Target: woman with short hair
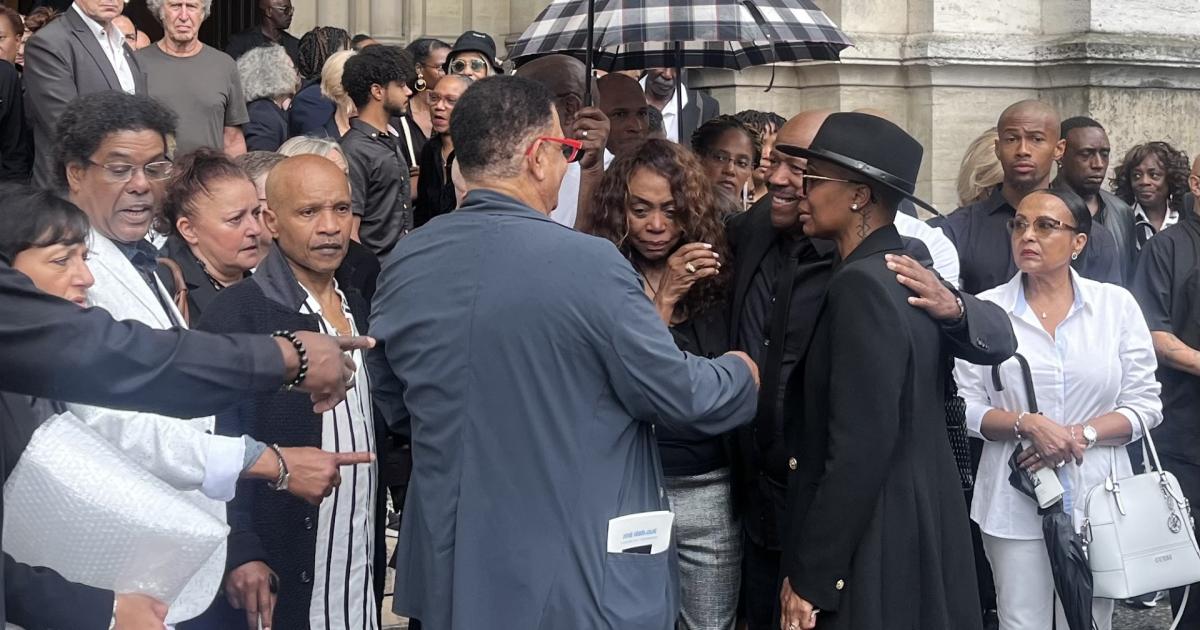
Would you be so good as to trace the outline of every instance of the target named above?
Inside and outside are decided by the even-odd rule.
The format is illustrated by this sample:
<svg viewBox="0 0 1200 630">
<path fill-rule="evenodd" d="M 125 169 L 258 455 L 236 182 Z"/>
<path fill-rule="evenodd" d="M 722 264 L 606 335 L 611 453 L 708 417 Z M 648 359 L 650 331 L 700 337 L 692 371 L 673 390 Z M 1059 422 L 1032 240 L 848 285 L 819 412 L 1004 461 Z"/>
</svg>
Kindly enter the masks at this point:
<svg viewBox="0 0 1200 630">
<path fill-rule="evenodd" d="M 1145 243 L 1158 232 L 1179 222 L 1180 213 L 1191 209 L 1184 208 L 1184 198 L 1189 191 L 1188 182 L 1191 169 L 1188 155 L 1166 142 L 1156 141 L 1137 145 L 1129 150 L 1116 170 L 1112 181 L 1114 194 L 1133 208 L 1135 225 L 1134 232 L 1136 245 L 1139 251 Z"/>
<path fill-rule="evenodd" d="M 357 115 L 357 110 L 353 102 L 349 97 L 342 83 L 343 72 L 346 61 L 357 53 L 351 49 L 333 54 L 326 62 L 321 73 L 321 93 L 335 104 L 334 116 L 324 124 L 323 131 L 325 136 L 338 141 L 350 128 L 350 119 Z"/>
<path fill-rule="evenodd" d="M 247 151 L 275 151 L 289 137 L 289 108 L 298 88 L 299 78 L 290 58 L 282 46 L 271 45 L 255 48 L 242 55 L 237 61 L 238 72 L 240 76 L 246 101 L 249 121 L 243 128 Z"/>
<path fill-rule="evenodd" d="M 1007 311 L 1018 342 L 1017 352 L 1027 360 L 1039 413 L 1032 412 L 1020 362 L 1010 359 L 997 370 L 957 361 L 955 377 L 966 406 L 966 424 L 973 436 L 985 439 L 970 516 L 979 525 L 994 579 L 1001 630 L 1032 630 L 1053 627 L 1056 613 L 1054 584 L 1037 502 L 1011 486 L 1009 461 L 1022 439 L 1033 445 L 1023 451 L 1017 462 L 1030 473 L 1047 467 L 1055 472 L 1064 489 L 1063 504 L 1078 530 L 1083 524 L 1086 495 L 1115 469 L 1119 478 L 1132 474 L 1129 456 L 1122 446 L 1141 438 L 1143 420 L 1151 430 L 1163 420 L 1156 375 L 1157 362 L 1149 329 L 1133 296 L 1120 286 L 1092 281 L 1072 270 L 1071 263 L 1086 248 L 1093 221 L 1086 203 L 1070 190 L 1038 190 L 1024 197 L 1010 222 L 1012 252 L 1019 271 L 1008 283 L 980 294 L 978 298 L 994 302 Z M 1091 614 L 1099 630 L 1111 628 L 1113 600 L 1094 599 Z M 1056 627 L 1068 627 L 1059 606 Z"/>
</svg>

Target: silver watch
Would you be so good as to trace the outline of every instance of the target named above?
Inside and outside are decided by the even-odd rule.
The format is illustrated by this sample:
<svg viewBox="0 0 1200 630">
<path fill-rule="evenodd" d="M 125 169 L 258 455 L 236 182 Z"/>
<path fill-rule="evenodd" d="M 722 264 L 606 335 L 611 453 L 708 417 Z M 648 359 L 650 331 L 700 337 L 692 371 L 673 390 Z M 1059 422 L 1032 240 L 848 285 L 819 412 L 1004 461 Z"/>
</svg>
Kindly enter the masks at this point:
<svg viewBox="0 0 1200 630">
<path fill-rule="evenodd" d="M 1098 438 L 1098 434 L 1096 430 L 1092 425 L 1088 424 L 1083 427 L 1082 434 L 1087 443 L 1086 449 L 1091 449 L 1096 445 Z"/>
</svg>

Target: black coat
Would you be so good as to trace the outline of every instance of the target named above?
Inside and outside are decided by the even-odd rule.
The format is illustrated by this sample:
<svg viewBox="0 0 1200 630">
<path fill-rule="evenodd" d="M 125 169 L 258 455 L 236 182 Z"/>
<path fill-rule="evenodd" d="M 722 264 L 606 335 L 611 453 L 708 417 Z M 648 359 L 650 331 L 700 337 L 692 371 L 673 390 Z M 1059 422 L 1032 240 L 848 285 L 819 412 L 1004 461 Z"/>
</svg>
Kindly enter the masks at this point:
<svg viewBox="0 0 1200 630">
<path fill-rule="evenodd" d="M 333 120 L 336 108 L 335 104 L 321 93 L 319 77 L 304 82 L 301 88 L 296 94 L 288 111 L 288 125 L 285 137 L 291 137 L 309 135 L 322 136 L 325 132 L 326 124 Z"/>
<path fill-rule="evenodd" d="M 36 424 L 27 398 L 15 393 L 116 408 L 148 411 L 178 417 L 202 416 L 223 409 L 252 392 L 276 390 L 283 382 L 283 360 L 275 341 L 263 336 L 223 337 L 177 330 L 154 330 L 137 322 L 115 320 L 103 309 L 85 309 L 37 290 L 26 276 L 12 269 L 0 256 L 0 374 L 0 383 L 7 392 L 0 392 L 0 467 L 6 477 L 19 456 L 21 443 Z M 55 628 L 106 628 L 111 615 L 112 596 L 79 596 L 66 592 L 61 577 L 6 561 L 0 588 L 4 588 L 5 599 L 0 601 L 0 620 L 4 620 L 6 603 L 14 611 L 9 619 L 30 623 L 22 606 L 43 608 L 39 602 L 54 602 L 58 609 L 45 611 L 70 617 L 53 619 Z M 104 625 L 92 626 L 100 618 Z"/>
<path fill-rule="evenodd" d="M 910 293 L 885 266 L 885 253 L 904 254 L 904 245 L 895 228 L 889 225 L 874 232 L 834 269 L 803 364 L 793 373 L 786 405 L 790 472 L 782 568 L 797 593 L 820 609 L 818 628 L 921 630 L 965 630 L 982 627 L 968 517 L 953 455 L 946 436 L 944 405 L 950 355 L 940 325 L 907 303 Z"/>
<path fill-rule="evenodd" d="M 279 576 L 279 597 L 274 613 L 273 628 L 308 629 L 319 508 L 287 493 L 274 491 L 261 482 L 240 481 L 236 497 L 229 503 L 228 518 L 231 529 L 228 541 L 227 567 L 231 569 L 253 561 L 263 561 Z M 319 317 L 298 312 L 306 297 L 278 247 L 274 247 L 252 276 L 218 293 L 196 325 L 197 330 L 268 334 L 277 330 L 320 332 Z M 296 390 L 257 395 L 216 417 L 216 433 L 224 435 L 251 435 L 261 441 L 287 447 L 321 447 L 322 416 L 314 413 L 309 395 Z M 367 304 L 352 287 L 342 287 L 360 332 L 367 333 Z M 218 598 L 218 609 L 223 607 L 223 598 Z"/>
<path fill-rule="evenodd" d="M 249 120 L 244 126 L 243 130 L 247 151 L 277 151 L 282 144 L 288 139 L 288 113 L 281 108 L 273 101 L 265 97 L 248 103 L 247 108 Z"/>
</svg>

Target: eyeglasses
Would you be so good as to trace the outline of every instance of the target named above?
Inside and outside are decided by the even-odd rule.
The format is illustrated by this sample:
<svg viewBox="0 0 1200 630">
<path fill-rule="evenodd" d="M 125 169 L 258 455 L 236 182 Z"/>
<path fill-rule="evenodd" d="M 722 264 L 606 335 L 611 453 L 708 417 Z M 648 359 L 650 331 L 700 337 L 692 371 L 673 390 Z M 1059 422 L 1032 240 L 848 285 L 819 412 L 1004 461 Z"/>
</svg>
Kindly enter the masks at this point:
<svg viewBox="0 0 1200 630">
<path fill-rule="evenodd" d="M 1041 238 L 1045 238 L 1060 230 L 1065 231 L 1078 232 L 1077 227 L 1049 217 L 1038 217 L 1031 223 L 1026 219 L 1022 217 L 1016 217 L 1007 221 L 1008 230 L 1015 236 L 1023 236 L 1032 224 L 1035 237 Z"/>
<path fill-rule="evenodd" d="M 455 74 L 462 74 L 467 70 L 468 66 L 472 72 L 481 73 L 486 72 L 489 66 L 484 60 L 476 59 L 467 60 L 461 59 L 455 59 L 450 65 L 451 72 Z"/>
<path fill-rule="evenodd" d="M 537 137 L 526 151 L 526 156 L 531 155 L 544 142 L 556 143 L 561 145 L 562 154 L 568 163 L 576 161 L 582 152 L 583 145 L 581 141 L 572 139 L 553 137 Z"/>
<path fill-rule="evenodd" d="M 435 92 L 431 92 L 428 98 L 429 104 L 432 108 L 444 103 L 449 108 L 455 108 L 458 98 L 456 97 L 442 96 Z"/>
<path fill-rule="evenodd" d="M 295 10 L 293 6 L 283 6 L 271 5 L 270 9 L 278 12 L 284 15 L 293 15 Z"/>
<path fill-rule="evenodd" d="M 802 179 L 801 193 L 807 195 L 813 184 L 810 183 L 809 180 L 838 182 L 847 183 L 863 184 L 864 182 L 853 180 L 834 178 L 804 173 L 800 175 Z"/>
<path fill-rule="evenodd" d="M 444 75 L 443 66 L 441 65 L 436 65 L 424 62 L 421 62 L 417 64 L 426 70 L 438 76 Z"/>
<path fill-rule="evenodd" d="M 706 158 L 722 166 L 732 164 L 739 169 L 744 170 L 750 170 L 753 166 L 751 160 L 744 158 L 735 158 L 727 153 L 719 151 L 706 154 Z"/>
<path fill-rule="evenodd" d="M 162 181 L 168 179 L 173 173 L 173 162 L 166 160 L 151 162 L 141 166 L 125 163 L 109 163 L 101 164 L 88 159 L 87 163 L 91 166 L 97 166 L 105 170 L 105 179 L 111 183 L 127 183 L 132 179 L 135 171 L 140 169 L 149 181 Z"/>
</svg>

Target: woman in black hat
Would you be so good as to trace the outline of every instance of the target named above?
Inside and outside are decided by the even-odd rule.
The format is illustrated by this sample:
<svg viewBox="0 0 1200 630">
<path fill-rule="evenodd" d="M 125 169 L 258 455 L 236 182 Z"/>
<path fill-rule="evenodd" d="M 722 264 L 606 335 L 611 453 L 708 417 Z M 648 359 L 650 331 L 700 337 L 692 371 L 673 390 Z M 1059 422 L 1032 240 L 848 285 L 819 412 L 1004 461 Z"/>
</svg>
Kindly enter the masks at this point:
<svg viewBox="0 0 1200 630">
<path fill-rule="evenodd" d="M 495 75 L 502 74 L 502 68 L 496 56 L 496 46 L 492 36 L 479 31 L 465 31 L 456 41 L 447 59 L 444 70 L 446 74 L 460 74 L 470 76 L 473 80 L 478 80 Z"/>
<path fill-rule="evenodd" d="M 912 194 L 923 151 L 919 143 L 893 124 L 865 113 L 831 114 L 807 149 L 777 144 L 776 151 L 807 159 L 799 216 L 806 236 L 833 241 L 839 254 L 802 367 L 793 373 L 786 403 L 790 473 L 783 542 L 782 628 L 969 630 L 982 625 L 975 583 L 971 540 L 958 474 L 946 434 L 944 405 L 949 355 L 943 344 L 941 325 L 910 305 L 911 292 L 896 281 L 894 262 L 905 247 L 893 223 L 899 202 L 906 198 L 926 206 Z"/>
</svg>

